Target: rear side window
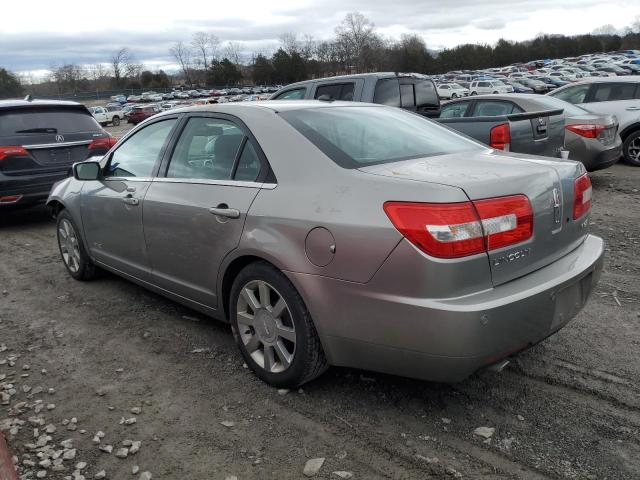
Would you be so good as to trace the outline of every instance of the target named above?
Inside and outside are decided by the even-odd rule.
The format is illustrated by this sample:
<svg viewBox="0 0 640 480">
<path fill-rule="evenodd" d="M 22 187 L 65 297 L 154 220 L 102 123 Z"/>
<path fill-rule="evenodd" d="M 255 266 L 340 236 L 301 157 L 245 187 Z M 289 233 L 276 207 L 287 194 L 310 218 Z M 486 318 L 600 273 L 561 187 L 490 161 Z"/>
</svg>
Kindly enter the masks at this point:
<svg viewBox="0 0 640 480">
<path fill-rule="evenodd" d="M 420 81 L 415 83 L 415 90 L 416 104 L 418 108 L 428 105 L 437 106 L 439 105 L 439 99 L 434 85 L 432 81 L 428 80 Z M 459 88 L 458 86 L 450 86 L 454 89 Z"/>
<path fill-rule="evenodd" d="M 523 111 L 511 102 L 505 101 L 478 101 L 475 107 L 473 116 L 479 117 L 480 116 L 494 116 L 507 115 L 513 113 L 519 113 Z"/>
<path fill-rule="evenodd" d="M 401 106 L 405 108 L 415 106 L 415 102 L 414 85 L 412 84 L 400 84 Z"/>
<path fill-rule="evenodd" d="M 211 118 L 191 118 L 183 131 L 171 157 L 166 177 L 172 178 L 200 179 L 219 180 L 230 180 L 236 159 L 244 137 L 242 130 L 232 122 L 227 120 Z"/>
<path fill-rule="evenodd" d="M 305 95 L 306 90 L 305 88 L 301 88 L 299 89 L 289 90 L 277 96 L 276 99 L 281 100 L 290 100 L 303 99 Z"/>
<path fill-rule="evenodd" d="M 383 79 L 377 81 L 374 94 L 374 103 L 382 104 L 389 106 L 400 107 L 400 94 L 399 81 L 396 79 Z"/>
<path fill-rule="evenodd" d="M 584 103 L 585 99 L 590 87 L 590 84 L 583 84 L 570 87 L 553 93 L 551 96 L 568 102 L 573 104 L 577 104 Z"/>
<path fill-rule="evenodd" d="M 81 109 L 69 109 L 59 108 L 33 109 L 21 109 L 11 110 L 0 113 L 0 136 L 8 136 L 50 133 L 54 134 L 58 133 L 63 134 L 85 132 L 101 132 L 101 127 L 89 112 Z"/>
<path fill-rule="evenodd" d="M 317 87 L 314 98 L 318 99 L 320 97 L 324 95 L 328 96 L 330 99 L 334 100 L 353 101 L 354 89 L 354 83 L 346 83 L 342 84 L 336 84 L 322 85 Z"/>
<path fill-rule="evenodd" d="M 456 103 L 449 103 L 444 105 L 441 110 L 440 118 L 459 118 L 464 117 L 468 109 L 470 102 L 458 102 Z"/>
<path fill-rule="evenodd" d="M 637 85 L 633 83 L 607 83 L 605 84 L 598 84 L 595 88 L 592 101 L 594 102 L 628 100 L 634 99 Z"/>
</svg>

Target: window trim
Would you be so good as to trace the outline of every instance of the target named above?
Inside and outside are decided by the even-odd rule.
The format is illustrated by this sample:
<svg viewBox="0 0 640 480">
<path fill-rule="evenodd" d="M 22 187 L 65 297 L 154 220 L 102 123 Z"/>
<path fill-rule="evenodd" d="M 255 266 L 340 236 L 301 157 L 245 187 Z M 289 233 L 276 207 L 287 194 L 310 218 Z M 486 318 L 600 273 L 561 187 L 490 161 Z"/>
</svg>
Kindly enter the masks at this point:
<svg viewBox="0 0 640 480">
<path fill-rule="evenodd" d="M 154 177 L 154 182 L 157 179 L 164 180 L 174 183 L 186 183 L 220 185 L 248 183 L 255 184 L 277 184 L 277 181 L 266 156 L 254 135 L 242 120 L 236 116 L 230 114 L 218 112 L 186 112 L 177 128 L 170 146 L 165 151 L 160 165 Z M 241 130 L 244 135 L 235 157 L 231 175 L 234 176 L 246 142 L 250 141 L 261 163 L 261 167 L 258 176 L 254 182 L 238 181 L 232 178 L 223 180 L 218 180 L 194 178 L 182 178 L 167 177 L 170 161 L 178 142 L 188 123 L 191 118 L 211 118 L 228 121 L 233 123 Z"/>
<path fill-rule="evenodd" d="M 149 181 L 158 175 L 159 169 L 166 154 L 167 149 L 172 142 L 180 125 L 181 115 L 171 115 L 169 116 L 163 116 L 148 122 L 141 123 L 139 127 L 134 128 L 123 137 L 120 144 L 106 156 L 102 160 L 100 172 L 100 179 L 106 181 L 118 180 L 119 181 Z M 152 169 L 150 176 L 146 177 L 140 177 L 106 176 L 105 173 L 112 160 L 113 155 L 136 134 L 144 129 L 161 122 L 175 119 L 176 122 L 167 136 Z"/>
</svg>

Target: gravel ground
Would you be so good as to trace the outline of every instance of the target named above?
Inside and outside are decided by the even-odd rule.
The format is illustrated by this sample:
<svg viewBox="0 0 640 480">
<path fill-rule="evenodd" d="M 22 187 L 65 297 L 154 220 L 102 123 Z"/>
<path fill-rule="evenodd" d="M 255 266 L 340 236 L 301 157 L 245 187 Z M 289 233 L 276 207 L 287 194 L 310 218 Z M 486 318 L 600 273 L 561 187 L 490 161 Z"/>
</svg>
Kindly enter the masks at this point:
<svg viewBox="0 0 640 480">
<path fill-rule="evenodd" d="M 108 273 L 93 282 L 75 282 L 65 271 L 55 244 L 54 225 L 43 208 L 5 213 L 0 215 L 0 392 L 17 391 L 0 410 L 10 449 L 20 459 L 20 472 L 51 479 L 90 479 L 103 469 L 108 479 L 147 478 L 146 470 L 156 479 L 199 479 L 301 478 L 308 459 L 325 458 L 315 478 L 349 478 L 376 479 L 474 478 L 493 479 L 640 479 L 640 270 L 640 224 L 640 169 L 621 164 L 593 175 L 592 231 L 604 237 L 608 246 L 603 276 L 585 310 L 561 332 L 525 353 L 500 374 L 484 371 L 457 385 L 437 384 L 335 367 L 300 391 L 280 392 L 258 381 L 244 365 L 227 327 Z M 52 446 L 42 457 L 50 456 L 51 467 L 28 466 L 48 459 L 35 457 L 32 446 L 39 441 Z M 117 451 L 139 441 L 139 452 L 116 456 Z M 76 465 L 88 464 L 72 477 Z M 99 449 L 111 445 L 111 454 Z"/>
</svg>

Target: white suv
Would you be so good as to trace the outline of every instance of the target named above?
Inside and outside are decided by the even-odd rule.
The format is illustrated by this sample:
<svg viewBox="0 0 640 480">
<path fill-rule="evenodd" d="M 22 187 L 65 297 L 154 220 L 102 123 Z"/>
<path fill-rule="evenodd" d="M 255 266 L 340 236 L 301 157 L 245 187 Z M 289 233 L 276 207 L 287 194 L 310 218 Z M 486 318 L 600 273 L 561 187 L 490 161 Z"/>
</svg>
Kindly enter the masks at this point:
<svg viewBox="0 0 640 480">
<path fill-rule="evenodd" d="M 514 91 L 513 87 L 509 85 L 506 85 L 500 81 L 496 80 L 477 80 L 470 83 L 470 94 L 475 95 L 507 93 L 513 93 Z"/>
<path fill-rule="evenodd" d="M 444 83 L 436 85 L 437 95 L 442 99 L 453 99 L 468 96 L 470 92 L 468 89 L 456 83 Z"/>
</svg>

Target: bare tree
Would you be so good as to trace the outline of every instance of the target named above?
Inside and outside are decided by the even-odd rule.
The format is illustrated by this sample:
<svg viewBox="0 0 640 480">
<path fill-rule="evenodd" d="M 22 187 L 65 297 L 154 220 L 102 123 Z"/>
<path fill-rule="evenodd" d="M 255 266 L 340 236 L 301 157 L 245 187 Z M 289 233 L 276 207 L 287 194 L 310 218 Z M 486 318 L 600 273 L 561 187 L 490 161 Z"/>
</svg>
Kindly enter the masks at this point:
<svg viewBox="0 0 640 480">
<path fill-rule="evenodd" d="M 342 23 L 335 29 L 337 43 L 350 64 L 359 70 L 365 67 L 364 52 L 373 43 L 377 43 L 380 41 L 374 31 L 374 24 L 360 12 L 347 13 Z"/>
<path fill-rule="evenodd" d="M 617 33 L 617 30 L 614 25 L 610 24 L 606 24 L 599 27 L 593 30 L 592 33 L 594 35 L 613 35 Z"/>
<path fill-rule="evenodd" d="M 241 42 L 237 42 L 229 41 L 225 49 L 225 56 L 230 60 L 236 65 L 240 65 L 242 57 L 242 52 L 245 46 Z"/>
<path fill-rule="evenodd" d="M 131 53 L 127 47 L 123 47 L 114 54 L 111 59 L 111 67 L 112 67 L 115 84 L 118 86 L 120 85 L 123 78 L 126 74 L 127 67 L 131 60 Z"/>
<path fill-rule="evenodd" d="M 197 32 L 193 34 L 191 45 L 198 54 L 200 56 L 202 64 L 205 70 L 208 69 L 212 61 L 216 60 L 218 47 L 220 42 L 219 38 L 214 34 L 203 32 Z"/>
<path fill-rule="evenodd" d="M 285 32 L 280 35 L 279 39 L 282 49 L 290 55 L 294 53 L 298 53 L 300 50 L 300 42 L 298 41 L 297 34 L 292 32 Z"/>
<path fill-rule="evenodd" d="M 80 82 L 83 78 L 82 68 L 75 64 L 68 64 L 58 67 L 50 67 L 51 72 L 50 79 L 56 85 L 59 93 L 75 92 L 78 89 Z"/>
<path fill-rule="evenodd" d="M 191 73 L 192 57 L 192 53 L 189 47 L 179 40 L 174 46 L 170 48 L 170 52 L 176 61 L 179 65 L 184 75 L 186 81 L 189 85 L 193 85 Z"/>
<path fill-rule="evenodd" d="M 637 33 L 640 34 L 640 15 L 636 15 L 630 26 L 630 28 L 633 33 Z"/>
</svg>

